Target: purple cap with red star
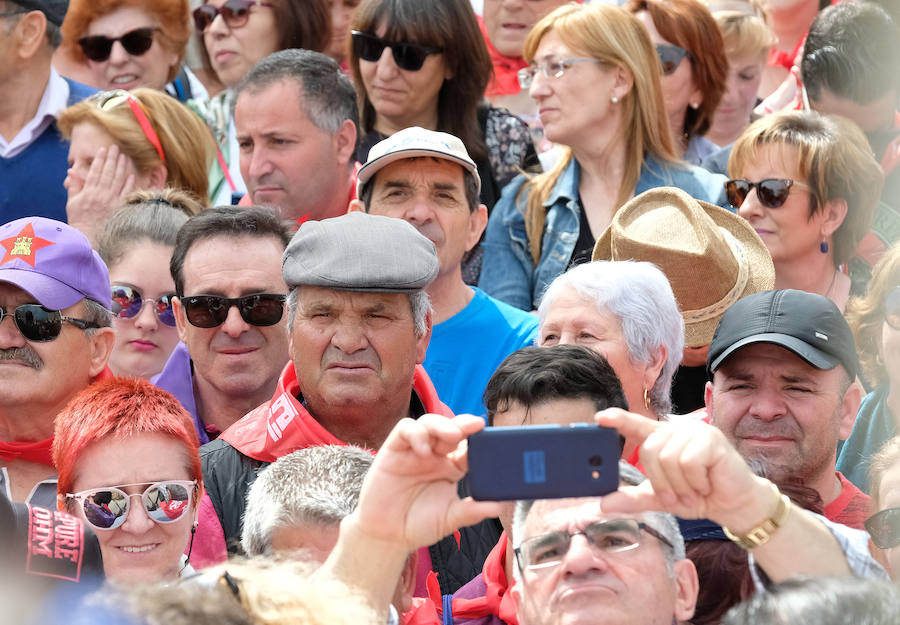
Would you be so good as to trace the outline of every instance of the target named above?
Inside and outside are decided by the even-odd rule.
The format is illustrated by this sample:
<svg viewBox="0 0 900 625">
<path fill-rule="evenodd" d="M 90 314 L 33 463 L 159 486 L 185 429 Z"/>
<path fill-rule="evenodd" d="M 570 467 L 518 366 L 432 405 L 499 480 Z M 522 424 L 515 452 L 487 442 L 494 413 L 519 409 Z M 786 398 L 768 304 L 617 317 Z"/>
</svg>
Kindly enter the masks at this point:
<svg viewBox="0 0 900 625">
<path fill-rule="evenodd" d="M 112 304 L 108 270 L 100 256 L 93 250 L 87 237 L 79 231 L 62 222 L 40 217 L 28 217 L 9 222 L 0 227 L 0 281 L 14 285 L 29 293 L 44 307 L 53 310 L 65 309 L 86 298 L 94 300 L 109 309 Z"/>
</svg>

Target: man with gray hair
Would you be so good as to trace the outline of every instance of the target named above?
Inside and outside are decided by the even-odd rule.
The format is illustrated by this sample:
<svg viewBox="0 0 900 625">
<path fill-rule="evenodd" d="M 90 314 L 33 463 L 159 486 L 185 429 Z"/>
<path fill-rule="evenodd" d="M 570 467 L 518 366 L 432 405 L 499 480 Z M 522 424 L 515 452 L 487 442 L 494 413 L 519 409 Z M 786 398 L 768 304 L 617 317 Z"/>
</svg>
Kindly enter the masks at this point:
<svg viewBox="0 0 900 625">
<path fill-rule="evenodd" d="M 289 352 L 292 360 L 281 373 L 273 398 L 235 423 L 201 451 L 205 487 L 216 514 L 201 518 L 199 547 L 205 561 L 223 558 L 226 545 L 236 552 L 247 491 L 260 467 L 298 449 L 319 445 L 353 444 L 377 450 L 399 419 L 431 413 L 453 416 L 439 398 L 422 365 L 430 336 L 432 315 L 425 288 L 439 271 L 434 245 L 405 221 L 353 212 L 340 217 L 303 223 L 285 251 L 281 271 L 290 291 L 288 298 Z M 476 575 L 500 532 L 493 523 L 463 530 L 458 541 L 451 536 L 423 552 L 422 560 L 430 559 L 445 592 L 451 592 Z M 421 593 L 427 568 L 420 567 Z"/>
<path fill-rule="evenodd" d="M 249 190 L 244 202 L 275 207 L 285 219 L 302 221 L 334 217 L 345 213 L 356 192 L 356 163 L 353 157 L 357 139 L 358 111 L 354 86 L 334 60 L 323 54 L 309 50 L 289 49 L 271 54 L 256 64 L 235 89 L 234 119 L 240 155 L 241 174 Z"/>
</svg>

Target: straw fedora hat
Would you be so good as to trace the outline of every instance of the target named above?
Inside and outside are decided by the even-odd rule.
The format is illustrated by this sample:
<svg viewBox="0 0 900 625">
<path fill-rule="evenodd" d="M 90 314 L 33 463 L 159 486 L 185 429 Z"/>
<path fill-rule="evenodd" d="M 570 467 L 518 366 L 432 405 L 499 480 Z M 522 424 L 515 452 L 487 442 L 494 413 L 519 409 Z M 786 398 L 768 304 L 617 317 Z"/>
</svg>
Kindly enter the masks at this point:
<svg viewBox="0 0 900 625">
<path fill-rule="evenodd" d="M 746 295 L 774 288 L 775 272 L 770 255 L 763 242 L 746 220 L 720 207 L 695 199 L 679 188 L 659 187 L 645 192 L 626 203 L 616 212 L 610 225 L 597 241 L 593 250 L 592 260 L 635 260 L 652 262 L 660 268 L 669 280 L 684 319 L 686 346 L 699 347 L 710 343 L 718 321 L 730 305 Z"/>
</svg>

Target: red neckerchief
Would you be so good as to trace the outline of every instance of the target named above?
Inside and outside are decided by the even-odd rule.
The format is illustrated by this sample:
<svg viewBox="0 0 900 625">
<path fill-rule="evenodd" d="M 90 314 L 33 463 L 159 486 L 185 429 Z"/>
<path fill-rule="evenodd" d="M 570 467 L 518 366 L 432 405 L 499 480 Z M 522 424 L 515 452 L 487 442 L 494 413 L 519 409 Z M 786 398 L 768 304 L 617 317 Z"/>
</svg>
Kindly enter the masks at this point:
<svg viewBox="0 0 900 625">
<path fill-rule="evenodd" d="M 0 441 L 0 459 L 10 462 L 20 460 L 28 461 L 54 467 L 51 450 L 53 441 L 53 436 L 37 441 Z M 115 378 L 110 368 L 106 367 L 92 381 Z"/>
<path fill-rule="evenodd" d="M 777 50 L 773 47 L 770 51 L 767 61 L 767 65 L 775 67 L 779 66 L 784 68 L 790 72 L 795 64 L 798 55 L 806 39 L 805 35 L 796 46 L 791 53 Z"/>
<path fill-rule="evenodd" d="M 405 612 L 401 615 L 401 625 L 440 625 L 441 621 L 436 610 L 435 606 L 429 598 L 413 597 L 411 609 Z"/>
<path fill-rule="evenodd" d="M 518 80 L 518 71 L 523 68 L 528 67 L 528 63 L 521 57 L 511 57 L 504 55 L 497 50 L 488 37 L 482 17 L 477 16 L 478 22 L 482 35 L 487 47 L 494 71 L 493 76 L 485 92 L 486 97 L 518 94 L 521 90 Z"/>
<path fill-rule="evenodd" d="M 452 608 L 454 618 L 474 619 L 494 615 L 509 625 L 518 625 L 516 604 L 513 593 L 509 592 L 511 586 L 507 579 L 505 569 L 508 538 L 504 531 L 498 541 L 485 560 L 482 573 L 482 579 L 486 587 L 485 596 L 472 598 L 452 598 Z M 437 576 L 432 574 L 428 579 L 429 596 L 439 613 L 442 613 L 442 601 Z"/>
<path fill-rule="evenodd" d="M 296 450 L 318 445 L 342 445 L 346 444 L 326 430 L 305 408 L 298 399 L 301 393 L 292 361 L 288 362 L 281 374 L 272 400 L 256 408 L 224 431 L 220 438 L 245 455 L 263 462 L 271 462 Z M 413 387 L 427 412 L 453 417 L 452 412 L 438 398 L 433 385 L 421 365 L 417 365 L 413 379 Z"/>
</svg>

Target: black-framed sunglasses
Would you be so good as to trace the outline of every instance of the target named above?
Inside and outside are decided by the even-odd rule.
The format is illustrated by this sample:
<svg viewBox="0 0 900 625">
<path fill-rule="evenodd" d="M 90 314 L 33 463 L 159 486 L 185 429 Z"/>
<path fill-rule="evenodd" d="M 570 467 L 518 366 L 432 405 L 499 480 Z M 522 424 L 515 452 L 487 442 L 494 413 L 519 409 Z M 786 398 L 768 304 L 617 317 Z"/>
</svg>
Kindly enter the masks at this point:
<svg viewBox="0 0 900 625">
<path fill-rule="evenodd" d="M 169 480 L 151 483 L 140 493 L 127 493 L 124 488 L 134 486 L 142 486 L 146 483 L 127 484 L 90 489 L 65 495 L 66 501 L 73 500 L 80 504 L 85 518 L 94 529 L 103 531 L 115 529 L 124 524 L 131 508 L 130 501 L 132 497 L 139 497 L 147 514 L 154 522 L 164 524 L 176 522 L 191 508 L 193 498 L 198 488 L 197 480 Z"/>
<path fill-rule="evenodd" d="M 152 47 L 155 28 L 151 27 L 145 27 L 132 30 L 116 38 L 112 38 L 102 35 L 87 36 L 79 39 L 78 43 L 84 54 L 89 60 L 96 62 L 103 62 L 108 60 L 111 54 L 113 44 L 118 41 L 129 55 L 140 56 L 146 53 Z"/>
<path fill-rule="evenodd" d="M 196 8 L 192 14 L 197 32 L 203 34 L 219 14 L 221 15 L 227 26 L 231 29 L 243 27 L 247 24 L 251 8 L 255 6 L 273 7 L 272 3 L 256 0 L 227 0 L 220 8 L 207 4 L 203 4 Z"/>
<path fill-rule="evenodd" d="M 884 307 L 885 322 L 892 328 L 896 330 L 900 330 L 900 286 L 896 286 L 889 292 L 885 298 Z"/>
<path fill-rule="evenodd" d="M 888 549 L 900 545 L 900 508 L 896 507 L 883 510 L 875 514 L 865 521 L 865 527 L 869 534 L 874 544 L 881 549 Z"/>
<path fill-rule="evenodd" d="M 787 199 L 793 187 L 809 189 L 808 185 L 789 179 L 769 178 L 756 182 L 752 182 L 745 179 L 729 179 L 724 184 L 727 202 L 734 208 L 740 208 L 749 193 L 753 188 L 757 188 L 757 196 L 761 204 L 767 208 L 773 209 L 781 207 Z"/>
<path fill-rule="evenodd" d="M 360 59 L 370 62 L 378 62 L 382 55 L 385 48 L 390 47 L 395 64 L 402 70 L 411 71 L 417 71 L 421 69 L 428 55 L 441 54 L 443 49 L 406 42 L 390 42 L 372 34 L 351 30 L 353 51 Z"/>
<path fill-rule="evenodd" d="M 690 53 L 682 47 L 671 44 L 656 44 L 655 49 L 662 65 L 663 75 L 671 75 L 677 70 L 684 58 L 689 57 Z"/>
<path fill-rule="evenodd" d="M 524 540 L 514 551 L 520 571 L 553 567 L 561 563 L 570 549 L 572 537 L 582 534 L 592 547 L 604 553 L 616 553 L 636 549 L 641 544 L 641 531 L 646 532 L 668 547 L 673 548 L 672 543 L 658 531 L 643 522 L 628 518 L 602 520 L 590 524 L 582 530 L 573 532 L 565 531 L 550 532 Z"/>
<path fill-rule="evenodd" d="M 270 326 L 279 322 L 283 316 L 284 306 L 286 295 L 261 293 L 234 298 L 226 298 L 221 296 L 207 295 L 186 296 L 180 298 L 187 319 L 192 325 L 202 328 L 211 328 L 216 327 L 224 323 L 231 307 L 237 307 L 243 320 L 247 323 L 254 326 Z"/>
<path fill-rule="evenodd" d="M 97 323 L 64 315 L 58 310 L 50 310 L 38 304 L 23 304 L 16 307 L 12 312 L 0 306 L 0 322 L 7 316 L 12 316 L 16 326 L 24 338 L 32 342 L 46 342 L 55 340 L 60 335 L 63 322 L 67 322 L 83 330 L 101 327 Z"/>
<path fill-rule="evenodd" d="M 137 288 L 126 285 L 111 285 L 112 311 L 118 318 L 131 319 L 139 315 L 145 304 L 151 304 L 160 322 L 171 327 L 176 326 L 172 305 L 174 293 L 165 294 L 156 299 L 144 298 Z"/>
</svg>

